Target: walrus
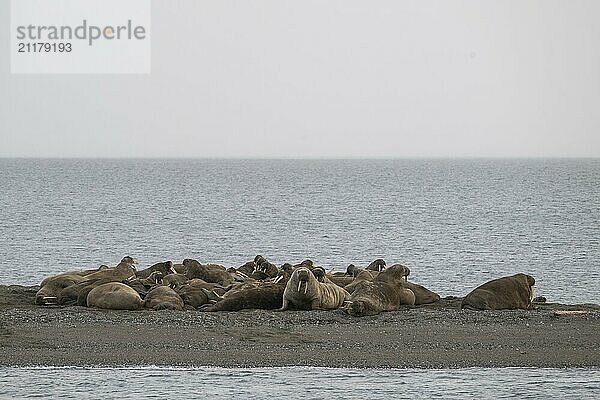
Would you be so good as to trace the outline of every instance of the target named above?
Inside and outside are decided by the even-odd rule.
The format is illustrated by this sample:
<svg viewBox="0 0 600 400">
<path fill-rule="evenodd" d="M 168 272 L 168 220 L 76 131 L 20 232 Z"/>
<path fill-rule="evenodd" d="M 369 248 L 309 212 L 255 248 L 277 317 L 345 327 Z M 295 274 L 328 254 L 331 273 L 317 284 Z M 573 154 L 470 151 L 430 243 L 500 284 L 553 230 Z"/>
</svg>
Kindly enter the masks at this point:
<svg viewBox="0 0 600 400">
<path fill-rule="evenodd" d="M 354 274 L 352 282 L 344 286 L 345 290 L 352 294 L 357 286 L 362 282 L 366 281 L 371 282 L 374 280 L 373 271 L 368 270 L 364 269 L 360 269 L 356 268 L 358 269 L 353 270 L 353 274 Z"/>
<path fill-rule="evenodd" d="M 431 304 L 440 300 L 440 296 L 436 293 L 418 284 L 409 281 L 405 281 L 405 286 L 413 292 L 415 296 L 415 305 Z"/>
<path fill-rule="evenodd" d="M 177 273 L 175 274 L 170 274 L 162 278 L 162 284 L 169 286 L 175 285 L 176 286 L 185 284 L 186 282 L 190 280 L 187 276 L 188 275 L 182 274 Z"/>
<path fill-rule="evenodd" d="M 468 295 L 464 297 L 461 303 L 461 309 L 466 308 L 481 310 L 523 309 L 530 309 L 534 292 L 533 287 L 535 280 L 532 276 L 520 273 L 514 275 L 500 278 L 487 282 L 471 291 Z"/>
<path fill-rule="evenodd" d="M 131 287 L 143 298 L 144 298 L 150 289 L 155 286 L 163 283 L 163 275 L 161 271 L 155 270 L 146 278 L 142 279 L 138 278 L 130 279 L 121 282 Z"/>
<path fill-rule="evenodd" d="M 372 282 L 365 280 L 356 285 L 350 299 L 350 303 L 346 310 L 350 315 L 359 316 L 375 315 L 385 311 L 394 311 L 399 309 L 403 305 L 415 305 L 415 294 L 405 286 L 406 282 L 407 268 L 398 264 L 381 271 Z"/>
<path fill-rule="evenodd" d="M 108 277 L 96 279 L 88 280 L 87 279 L 65 288 L 59 293 L 58 298 L 59 305 L 74 305 L 87 306 L 87 294 L 94 288 L 106 283 L 115 282 L 112 276 L 108 276 Z"/>
<path fill-rule="evenodd" d="M 345 272 L 335 272 L 327 274 L 327 278 L 332 282 L 336 284 L 341 287 L 344 287 L 349 284 L 354 280 L 353 271 L 358 268 L 352 264 L 347 267 Z"/>
<path fill-rule="evenodd" d="M 372 262 L 369 265 L 366 269 L 368 270 L 377 271 L 379 272 L 384 270 L 386 267 L 386 262 L 382 259 L 377 259 Z"/>
<path fill-rule="evenodd" d="M 180 296 L 171 288 L 162 284 L 151 289 L 146 295 L 144 301 L 144 307 L 156 310 L 177 310 L 182 311 L 184 307 L 184 303 Z"/>
<path fill-rule="evenodd" d="M 83 280 L 74 285 L 69 286 L 63 289 L 58 296 L 59 303 L 63 305 L 70 305 L 74 304 L 83 305 L 87 305 L 87 295 L 92 288 L 111 282 L 122 282 L 130 278 L 134 280 L 136 270 L 135 265 L 137 262 L 132 258 L 126 255 L 116 267 L 112 268 L 105 268 L 93 273 L 86 275 Z"/>
<path fill-rule="evenodd" d="M 35 304 L 40 305 L 47 305 L 58 304 L 60 293 L 66 288 L 72 286 L 85 280 L 85 277 L 77 274 L 60 274 L 55 276 L 44 279 L 40 288 L 37 292 L 35 298 Z"/>
<path fill-rule="evenodd" d="M 255 262 L 254 261 L 250 261 L 236 269 L 236 272 L 240 273 L 248 277 L 256 270 L 257 266 Z"/>
<path fill-rule="evenodd" d="M 209 303 L 209 296 L 204 292 L 207 290 L 214 294 L 216 297 L 223 296 L 227 290 L 220 285 L 213 283 L 208 283 L 200 279 L 193 279 L 182 285 L 174 287 L 174 289 L 181 298 L 186 306 L 190 306 L 196 309 L 204 305 Z"/>
<path fill-rule="evenodd" d="M 148 278 L 153 272 L 157 271 L 161 272 L 163 276 L 177 272 L 174 267 L 172 261 L 166 261 L 164 262 L 160 262 L 153 265 L 145 269 L 135 272 L 135 277 L 142 279 Z"/>
<path fill-rule="evenodd" d="M 108 278 L 115 282 L 120 282 L 131 277 L 135 275 L 137 262 L 131 256 L 125 256 L 117 266 L 113 268 L 109 268 L 98 271 L 85 276 L 85 280 L 88 281 L 99 279 L 103 279 Z"/>
<path fill-rule="evenodd" d="M 92 289 L 87 296 L 87 306 L 106 309 L 121 310 L 140 310 L 143 306 L 144 302 L 135 290 L 125 284 L 116 282 L 111 282 L 99 286 Z"/>
<path fill-rule="evenodd" d="M 272 310 L 281 308 L 283 303 L 283 294 L 291 273 L 288 269 L 282 269 L 277 276 L 268 281 L 248 282 L 232 289 L 219 298 L 215 304 L 209 305 L 201 308 L 202 311 L 212 312 L 219 311 L 238 311 L 244 309 L 263 309 Z"/>
<path fill-rule="evenodd" d="M 53 280 L 58 278 L 62 276 L 68 276 L 70 277 L 76 275 L 82 277 L 84 277 L 89 274 L 104 270 L 110 268 L 106 265 L 102 265 L 97 268 L 93 269 L 83 270 L 84 271 L 78 270 L 65 272 L 57 275 L 50 276 L 44 279 L 40 284 L 40 288 L 44 286 L 48 283 L 49 280 Z"/>
<path fill-rule="evenodd" d="M 182 262 L 185 267 L 185 275 L 190 279 L 198 278 L 211 283 L 218 283 L 224 286 L 226 286 L 232 283 L 234 279 L 223 266 L 215 264 L 202 264 L 195 260 L 191 259 L 186 259 Z"/>
<path fill-rule="evenodd" d="M 350 296 L 348 292 L 342 288 L 332 283 L 323 283 L 319 282 L 312 272 L 307 267 L 300 267 L 294 271 L 286 285 L 283 296 L 283 303 L 279 311 L 283 311 L 287 309 L 291 306 L 298 309 L 310 310 L 323 309 L 335 309 L 340 307 L 345 301 L 349 300 Z"/>
<path fill-rule="evenodd" d="M 258 264 L 256 273 L 257 272 L 261 272 L 265 274 L 270 278 L 276 277 L 279 271 L 279 268 L 275 265 L 271 263 L 266 260 L 264 260 L 264 261 L 259 264 Z"/>
</svg>

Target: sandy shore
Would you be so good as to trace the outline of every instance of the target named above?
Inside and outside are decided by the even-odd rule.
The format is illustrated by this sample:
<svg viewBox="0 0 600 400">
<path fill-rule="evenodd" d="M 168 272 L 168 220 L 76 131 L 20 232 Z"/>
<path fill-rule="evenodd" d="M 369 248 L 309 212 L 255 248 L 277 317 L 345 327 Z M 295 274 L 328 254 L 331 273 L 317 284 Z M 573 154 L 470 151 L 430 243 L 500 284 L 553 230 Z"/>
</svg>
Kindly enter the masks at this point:
<svg viewBox="0 0 600 400">
<path fill-rule="evenodd" d="M 544 304 L 531 311 L 482 311 L 459 310 L 457 299 L 445 299 L 434 305 L 409 308 L 372 317 L 354 318 L 340 311 L 280 312 L 259 310 L 213 313 L 190 311 L 106 311 L 80 307 L 48 308 L 32 305 L 37 287 L 0 286 L 0 366 L 125 366 L 148 365 L 219 366 L 281 366 L 296 365 L 342 367 L 421 367 L 430 368 L 523 366 L 530 367 L 600 367 L 600 305 L 576 305 Z M 555 315 L 555 310 L 584 310 L 580 315 Z"/>
</svg>

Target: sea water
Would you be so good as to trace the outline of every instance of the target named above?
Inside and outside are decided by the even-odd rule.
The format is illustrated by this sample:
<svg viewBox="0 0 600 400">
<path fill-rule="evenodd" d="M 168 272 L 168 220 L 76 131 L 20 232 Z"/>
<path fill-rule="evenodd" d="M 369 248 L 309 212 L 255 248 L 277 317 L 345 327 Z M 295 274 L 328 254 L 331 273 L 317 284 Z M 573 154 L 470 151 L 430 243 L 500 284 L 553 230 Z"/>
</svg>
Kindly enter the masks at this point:
<svg viewBox="0 0 600 400">
<path fill-rule="evenodd" d="M 447 399 L 484 398 L 497 399 L 511 398 L 528 399 L 597 399 L 600 394 L 600 369 L 588 369 L 470 368 L 460 369 L 361 369 L 304 367 L 264 368 L 164 368 L 154 367 L 132 368 L 74 368 L 0 368 L 0 398 L 49 398 L 72 399 L 103 398 L 135 399 L 142 398 L 172 399 L 209 398 L 273 399 L 277 398 L 296 399 L 345 399 L 442 398 Z"/>
<path fill-rule="evenodd" d="M 46 276 L 73 269 L 95 268 L 102 264 L 115 265 L 125 254 L 137 258 L 141 268 L 159 261 L 189 258 L 237 267 L 260 253 L 276 264 L 301 262 L 306 257 L 329 269 L 344 270 L 349 263 L 364 266 L 377 257 L 411 267 L 410 279 L 444 295 L 462 296 L 481 283 L 497 277 L 522 272 L 536 277 L 536 293 L 558 303 L 600 303 L 600 160 L 164 160 L 86 160 L 0 159 L 0 284 L 36 285 Z"/>
</svg>

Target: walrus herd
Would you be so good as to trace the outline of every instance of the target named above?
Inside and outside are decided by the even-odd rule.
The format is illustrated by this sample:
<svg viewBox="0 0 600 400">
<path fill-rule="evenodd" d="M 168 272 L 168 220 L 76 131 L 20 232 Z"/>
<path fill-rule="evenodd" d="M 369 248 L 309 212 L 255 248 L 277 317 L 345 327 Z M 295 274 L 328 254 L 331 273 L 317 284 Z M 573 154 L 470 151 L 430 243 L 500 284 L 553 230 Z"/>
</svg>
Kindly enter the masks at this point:
<svg viewBox="0 0 600 400">
<path fill-rule="evenodd" d="M 72 305 L 119 310 L 137 310 L 141 309 L 164 310 L 238 311 L 243 309 L 294 310 L 330 310 L 339 308 L 354 316 L 376 315 L 384 311 L 395 311 L 402 307 L 434 303 L 440 300 L 440 296 L 425 287 L 408 280 L 410 269 L 402 264 L 387 265 L 383 259 L 376 259 L 364 269 L 350 264 L 344 272 L 328 272 L 307 259 L 296 265 L 286 263 L 279 267 L 259 255 L 237 268 L 228 268 L 215 264 L 203 264 L 191 258 L 177 264 L 170 261 L 160 262 L 142 270 L 137 270 L 137 262 L 127 255 L 114 268 L 103 265 L 96 269 L 68 272 L 48 277 L 41 282 L 35 301 L 37 305 Z M 517 274 L 490 281 L 474 289 L 462 299 L 461 307 L 478 310 L 531 309 L 535 279 L 527 274 Z"/>
</svg>

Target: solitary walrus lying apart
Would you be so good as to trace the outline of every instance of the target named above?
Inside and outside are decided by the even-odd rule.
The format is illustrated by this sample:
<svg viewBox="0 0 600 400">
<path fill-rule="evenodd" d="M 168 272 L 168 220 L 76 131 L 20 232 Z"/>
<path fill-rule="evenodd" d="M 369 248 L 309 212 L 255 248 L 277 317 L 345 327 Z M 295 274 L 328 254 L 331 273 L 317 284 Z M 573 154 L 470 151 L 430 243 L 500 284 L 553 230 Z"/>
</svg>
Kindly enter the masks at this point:
<svg viewBox="0 0 600 400">
<path fill-rule="evenodd" d="M 409 273 L 407 268 L 398 264 L 381 271 L 372 282 L 366 280 L 357 284 L 350 299 L 351 303 L 347 310 L 351 315 L 356 316 L 376 315 L 383 311 L 392 311 L 397 310 L 403 305 L 415 305 L 415 296 L 413 292 L 406 287 L 406 275 Z"/>
<path fill-rule="evenodd" d="M 518 309 L 530 309 L 533 296 L 533 287 L 535 280 L 532 276 L 520 273 L 511 276 L 499 278 L 488 282 L 478 287 L 464 297 L 461 303 L 461 308 L 469 308 L 483 310 Z"/>
<path fill-rule="evenodd" d="M 298 309 L 312 310 L 319 309 L 333 309 L 338 308 L 346 301 L 350 298 L 349 293 L 342 288 L 332 283 L 323 283 L 319 282 L 308 268 L 302 267 L 295 270 L 292 274 L 285 288 L 283 296 L 283 304 L 280 311 L 286 310 L 291 305 Z"/>
<path fill-rule="evenodd" d="M 96 287 L 89 292 L 87 296 L 87 306 L 106 309 L 121 310 L 137 310 L 142 308 L 144 303 L 142 299 L 134 289 L 124 284 L 116 282 L 110 282 Z"/>
</svg>

